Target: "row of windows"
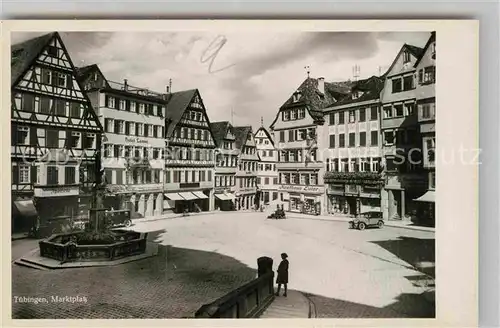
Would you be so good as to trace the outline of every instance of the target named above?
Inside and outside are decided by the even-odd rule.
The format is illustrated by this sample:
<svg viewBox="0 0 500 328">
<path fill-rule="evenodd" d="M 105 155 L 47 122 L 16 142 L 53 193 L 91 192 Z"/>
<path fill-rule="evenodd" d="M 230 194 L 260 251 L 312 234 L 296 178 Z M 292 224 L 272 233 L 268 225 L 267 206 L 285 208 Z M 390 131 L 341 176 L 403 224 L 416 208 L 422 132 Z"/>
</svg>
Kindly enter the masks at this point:
<svg viewBox="0 0 500 328">
<path fill-rule="evenodd" d="M 348 133 L 349 140 L 348 147 L 357 147 L 355 146 L 364 147 L 368 145 L 373 146 L 378 146 L 378 131 L 371 131 L 370 136 L 370 142 L 368 143 L 366 138 L 367 136 L 366 132 L 359 132 L 356 139 L 356 133 Z M 338 134 L 338 142 L 335 134 L 331 134 L 329 137 L 329 148 L 346 148 L 345 139 L 345 134 Z"/>
<path fill-rule="evenodd" d="M 281 173 L 279 177 L 279 180 L 280 184 L 285 184 L 306 185 L 318 185 L 318 174 L 316 173 Z"/>
<path fill-rule="evenodd" d="M 259 152 L 262 157 L 270 157 L 274 156 L 274 151 L 272 150 L 260 150 Z"/>
<path fill-rule="evenodd" d="M 367 108 L 361 108 L 358 110 L 354 110 L 356 109 L 345 111 L 335 112 L 329 113 L 329 124 L 332 125 L 338 124 L 339 125 L 345 124 L 346 120 L 346 115 L 348 115 L 348 123 L 355 123 L 356 121 L 361 122 L 365 122 L 367 119 Z M 378 120 L 378 106 L 373 106 L 369 108 L 370 112 L 370 121 L 374 121 Z"/>
<path fill-rule="evenodd" d="M 210 140 L 209 135 L 209 131 L 205 129 L 200 129 L 185 127 L 177 127 L 174 132 L 174 138 L 186 139 L 195 140 L 199 140 L 206 141 Z"/>
<path fill-rule="evenodd" d="M 414 129 L 398 129 L 396 130 L 385 130 L 383 136 L 384 134 L 384 145 L 391 145 L 395 144 L 400 145 L 406 145 L 413 144 L 418 142 L 418 132 Z"/>
<path fill-rule="evenodd" d="M 186 119 L 199 122 L 204 122 L 205 120 L 205 115 L 200 111 L 189 110 L 184 114 L 183 118 Z"/>
<path fill-rule="evenodd" d="M 270 185 L 271 183 L 271 179 L 269 177 L 265 177 L 263 178 L 259 177 L 257 180 L 258 185 Z M 274 185 L 277 185 L 278 183 L 278 178 L 273 178 L 272 181 Z"/>
<path fill-rule="evenodd" d="M 213 151 L 209 149 L 204 149 L 185 147 L 168 147 L 167 150 L 166 159 L 179 160 L 185 160 L 208 161 L 212 161 L 214 157 L 213 156 Z"/>
<path fill-rule="evenodd" d="M 281 130 L 280 133 L 280 142 L 284 142 L 288 141 L 290 142 L 308 140 L 313 139 L 316 137 L 316 133 L 315 128 L 300 128 L 302 129 Z M 288 140 L 285 140 L 286 131 L 288 131 Z"/>
<path fill-rule="evenodd" d="M 234 145 L 234 142 L 230 141 L 223 141 L 222 146 L 223 149 L 233 149 Z"/>
<path fill-rule="evenodd" d="M 305 109 L 303 108 L 299 109 L 291 109 L 282 111 L 282 120 L 285 121 L 297 120 L 304 119 L 305 117 Z"/>
<path fill-rule="evenodd" d="M 415 103 L 407 103 L 405 104 L 401 104 L 385 105 L 383 106 L 384 118 L 385 119 L 395 118 L 400 117 L 405 117 L 412 116 L 414 113 L 415 107 Z"/>
<path fill-rule="evenodd" d="M 129 185 L 142 184 L 161 183 L 161 174 L 162 170 L 158 169 L 151 169 L 141 170 L 137 169 L 129 171 L 127 171 L 124 169 L 105 169 L 105 178 L 107 183 L 120 185 L 125 184 Z"/>
<path fill-rule="evenodd" d="M 380 168 L 380 158 L 364 158 L 338 159 L 332 159 L 328 158 L 326 161 L 326 171 L 339 172 L 378 172 Z"/>
<path fill-rule="evenodd" d="M 166 176 L 166 183 L 186 183 L 207 182 L 212 182 L 212 170 L 170 170 L 165 172 Z"/>
<path fill-rule="evenodd" d="M 254 177 L 240 177 L 238 178 L 239 182 L 239 187 L 242 188 L 256 187 L 257 185 L 257 179 Z"/>
<path fill-rule="evenodd" d="M 12 133 L 12 145 L 25 145 L 36 146 L 38 143 L 38 139 L 37 132 L 45 139 L 45 146 L 49 148 L 60 148 L 60 141 L 61 139 L 65 140 L 65 147 L 70 148 L 95 149 L 96 135 L 95 133 L 74 132 L 64 131 L 67 138 L 60 138 L 60 130 L 54 129 L 43 129 L 34 127 L 22 126 L 13 126 Z"/>
<path fill-rule="evenodd" d="M 416 88 L 415 81 L 415 74 L 410 75 L 402 76 L 395 77 L 391 79 L 392 87 L 392 93 L 395 93 L 412 90 Z M 435 66 L 429 66 L 418 70 L 418 84 L 430 84 L 435 83 Z"/>
<path fill-rule="evenodd" d="M 236 185 L 236 177 L 234 176 L 216 176 L 215 179 L 215 187 L 231 187 Z"/>
<path fill-rule="evenodd" d="M 279 162 L 302 162 L 305 158 L 309 158 L 312 161 L 316 161 L 317 157 L 317 151 L 316 149 L 308 150 L 310 151 L 303 149 L 289 149 L 291 150 L 286 150 L 280 151 Z"/>
<path fill-rule="evenodd" d="M 421 104 L 419 105 L 420 117 L 423 119 L 430 119 L 435 117 L 435 104 L 433 103 L 428 103 L 426 104 Z"/>
<path fill-rule="evenodd" d="M 105 100 L 106 104 L 106 107 L 114 109 L 132 112 L 140 114 L 153 116 L 164 117 L 165 106 L 154 104 L 128 100 L 129 99 L 120 99 L 110 96 L 106 96 Z"/>
<path fill-rule="evenodd" d="M 217 167 L 237 167 L 237 164 L 238 160 L 236 156 L 224 155 L 218 154 L 217 157 L 216 161 L 217 163 Z"/>
<path fill-rule="evenodd" d="M 24 111 L 35 112 L 46 114 L 53 114 L 59 116 L 64 116 L 74 118 L 81 118 L 82 104 L 78 102 L 72 102 L 61 99 L 57 99 L 41 96 L 37 96 L 27 93 L 16 93 L 14 99 L 17 108 Z"/>
<path fill-rule="evenodd" d="M 267 139 L 259 139 L 261 138 L 257 139 L 257 144 L 261 144 L 268 145 L 270 144 L 270 141 Z"/>
<path fill-rule="evenodd" d="M 252 171 L 256 171 L 257 167 L 257 162 L 255 162 L 241 161 L 239 164 L 239 170 L 241 171 L 245 171 L 247 172 Z"/>
<path fill-rule="evenodd" d="M 137 146 L 116 145 L 110 144 L 106 144 L 104 147 L 104 157 L 109 158 L 126 158 L 133 157 L 149 159 L 161 159 L 163 150 L 162 148 L 141 147 Z"/>
<path fill-rule="evenodd" d="M 37 167 L 27 164 L 20 164 L 16 166 L 13 166 L 12 175 L 13 184 L 40 183 L 41 170 L 45 168 L 39 166 L 35 166 Z M 46 185 L 68 185 L 76 183 L 76 166 L 64 166 L 64 176 L 62 180 L 60 176 L 59 172 L 61 168 L 57 166 L 49 166 L 51 165 L 45 167 L 47 174 Z"/>
<path fill-rule="evenodd" d="M 257 154 L 256 153 L 256 149 L 255 147 L 251 147 L 245 146 L 244 148 L 243 146 L 242 154 L 253 155 Z"/>
<path fill-rule="evenodd" d="M 110 133 L 121 134 L 131 136 L 138 136 L 160 138 L 164 138 L 164 127 L 159 125 L 146 124 L 142 123 L 132 122 L 122 120 L 118 120 L 109 118 L 105 118 L 105 132 Z"/>
<path fill-rule="evenodd" d="M 259 170 L 262 171 L 276 171 L 276 165 L 274 164 L 259 164 Z"/>
</svg>

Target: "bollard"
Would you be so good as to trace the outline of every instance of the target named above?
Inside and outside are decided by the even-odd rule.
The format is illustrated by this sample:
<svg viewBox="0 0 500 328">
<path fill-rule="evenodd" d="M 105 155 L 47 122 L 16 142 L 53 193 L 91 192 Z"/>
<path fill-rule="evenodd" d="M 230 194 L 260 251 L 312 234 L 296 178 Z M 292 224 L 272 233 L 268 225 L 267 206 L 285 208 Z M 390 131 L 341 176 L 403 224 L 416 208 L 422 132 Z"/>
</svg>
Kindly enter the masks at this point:
<svg viewBox="0 0 500 328">
<path fill-rule="evenodd" d="M 258 277 L 259 277 L 269 272 L 272 272 L 273 260 L 272 258 L 266 257 L 264 256 L 257 259 L 258 269 Z"/>
</svg>

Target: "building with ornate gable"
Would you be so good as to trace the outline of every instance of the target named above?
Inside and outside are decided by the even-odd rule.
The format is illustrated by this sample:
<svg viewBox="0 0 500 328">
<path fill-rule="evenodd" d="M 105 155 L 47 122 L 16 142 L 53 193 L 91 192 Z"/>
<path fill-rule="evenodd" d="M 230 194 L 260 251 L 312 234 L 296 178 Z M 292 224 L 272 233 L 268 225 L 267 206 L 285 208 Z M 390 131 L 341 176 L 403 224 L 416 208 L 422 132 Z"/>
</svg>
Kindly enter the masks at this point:
<svg viewBox="0 0 500 328">
<path fill-rule="evenodd" d="M 278 157 L 278 153 L 275 148 L 272 136 L 268 130 L 264 128 L 263 123 L 262 126 L 255 132 L 254 137 L 256 143 L 257 151 L 261 160 L 258 165 L 257 178 L 257 185 L 260 190 L 262 198 L 261 200 L 263 204 L 269 204 L 270 202 L 278 200 L 278 172 L 276 166 Z"/>
<path fill-rule="evenodd" d="M 351 84 L 347 82 L 339 82 L 333 83 L 325 82 L 324 78 L 314 78 L 308 77 L 286 101 L 280 108 L 273 122 L 270 127 L 275 136 L 275 146 L 279 151 L 277 166 L 278 171 L 280 200 L 286 203 L 285 210 L 293 212 L 298 212 L 312 214 L 322 214 L 327 212 L 327 202 L 325 194 L 324 180 L 325 166 L 322 152 L 325 148 L 327 133 L 324 132 L 324 109 L 341 99 L 350 91 Z"/>
<path fill-rule="evenodd" d="M 256 197 L 260 197 L 257 193 L 257 172 L 260 159 L 257 150 L 251 126 L 233 127 L 235 138 L 235 147 L 239 150 L 238 167 L 236 174 L 236 207 L 238 210 L 245 209 L 251 209 L 255 207 Z"/>
<path fill-rule="evenodd" d="M 12 197 L 13 202 L 12 225 L 12 232 L 24 232 L 32 228 L 37 216 L 40 230 L 48 225 L 50 220 L 82 216 L 87 216 L 92 200 L 92 188 L 95 183 L 100 181 L 100 166 L 99 151 L 101 147 L 101 136 L 103 129 L 89 99 L 77 77 L 77 71 L 59 34 L 54 32 L 11 46 L 11 89 L 12 95 L 11 118 L 11 133 Z"/>
<path fill-rule="evenodd" d="M 225 210 L 232 210 L 236 209 L 235 203 L 236 197 L 236 182 L 237 184 L 236 174 L 238 170 L 238 159 L 240 152 L 240 150 L 236 148 L 236 138 L 233 126 L 227 121 L 222 121 L 220 122 L 214 122 L 210 125 L 217 144 L 216 156 L 215 181 L 215 209 Z"/>
<path fill-rule="evenodd" d="M 167 96 L 166 117 L 165 121 L 166 135 L 165 173 L 164 188 L 165 192 L 164 211 L 182 212 L 187 211 L 210 211 L 214 210 L 215 151 L 216 147 L 216 142 L 210 126 L 210 120 L 198 89 L 192 89 L 171 93 Z"/>
</svg>

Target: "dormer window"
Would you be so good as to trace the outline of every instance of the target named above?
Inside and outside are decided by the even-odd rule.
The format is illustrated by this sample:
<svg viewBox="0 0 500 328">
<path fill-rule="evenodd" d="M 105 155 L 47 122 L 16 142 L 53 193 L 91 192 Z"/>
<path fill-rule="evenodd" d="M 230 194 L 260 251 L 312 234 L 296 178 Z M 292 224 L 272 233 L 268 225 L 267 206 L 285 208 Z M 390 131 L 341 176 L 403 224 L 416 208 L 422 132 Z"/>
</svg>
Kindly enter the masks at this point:
<svg viewBox="0 0 500 328">
<path fill-rule="evenodd" d="M 406 63 L 410 62 L 411 61 L 411 57 L 409 51 L 405 50 L 403 53 L 403 62 Z"/>
<path fill-rule="evenodd" d="M 352 94 L 352 99 L 358 99 L 359 97 L 359 92 L 358 91 L 354 91 Z"/>
<path fill-rule="evenodd" d="M 299 101 L 301 97 L 301 93 L 302 92 L 298 91 L 294 93 L 293 96 L 293 102 L 295 103 Z"/>
</svg>

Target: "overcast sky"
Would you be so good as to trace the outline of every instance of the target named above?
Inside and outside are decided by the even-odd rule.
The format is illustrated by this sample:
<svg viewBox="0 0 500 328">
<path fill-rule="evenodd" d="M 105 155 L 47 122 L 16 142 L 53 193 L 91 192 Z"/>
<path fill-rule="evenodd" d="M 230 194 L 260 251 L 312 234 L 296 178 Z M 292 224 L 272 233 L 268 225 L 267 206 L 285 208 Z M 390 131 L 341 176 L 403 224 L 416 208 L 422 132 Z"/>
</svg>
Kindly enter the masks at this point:
<svg viewBox="0 0 500 328">
<path fill-rule="evenodd" d="M 92 32 L 62 32 L 61 35 L 76 67 L 97 63 L 107 79 L 122 82 L 126 77 L 131 85 L 148 88 L 162 93 L 172 78 L 172 91 L 177 91 L 195 88 L 199 89 L 211 121 L 231 120 L 231 109 L 234 113 L 233 120 L 235 125 L 251 124 L 256 128 L 260 126 L 260 118 L 264 117 L 264 124 L 267 128 L 272 122 L 279 108 L 307 76 L 305 66 L 310 66 L 311 77 L 325 77 L 325 81 L 338 81 L 353 79 L 353 65 L 360 66 L 360 79 L 385 72 L 404 43 L 423 47 L 430 36 L 429 32 L 414 33 L 398 32 L 375 33 L 355 32 L 255 33 L 233 33 L 217 34 L 205 32 L 150 33 L 140 32 Z M 41 33 L 16 33 L 12 35 L 14 43 L 36 36 Z"/>
</svg>

